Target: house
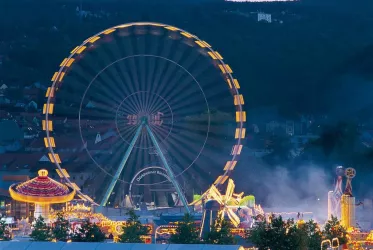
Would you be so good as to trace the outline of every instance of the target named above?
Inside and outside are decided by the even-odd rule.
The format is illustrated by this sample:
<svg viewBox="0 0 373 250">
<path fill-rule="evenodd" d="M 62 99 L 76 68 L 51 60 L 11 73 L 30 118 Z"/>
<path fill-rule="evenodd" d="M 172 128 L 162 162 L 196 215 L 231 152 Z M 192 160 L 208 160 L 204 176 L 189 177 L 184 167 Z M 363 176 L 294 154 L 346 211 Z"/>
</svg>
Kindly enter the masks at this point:
<svg viewBox="0 0 373 250">
<path fill-rule="evenodd" d="M 37 100 L 38 97 L 41 90 L 39 88 L 31 87 L 27 87 L 23 89 L 23 95 L 26 100 Z"/>
<path fill-rule="evenodd" d="M 258 13 L 258 22 L 263 21 L 268 22 L 266 23 L 270 23 L 272 22 L 272 18 L 271 14 L 263 13 Z"/>
<path fill-rule="evenodd" d="M 27 105 L 27 109 L 36 110 L 37 110 L 37 106 L 38 107 L 36 102 L 34 101 L 30 101 Z"/>
<path fill-rule="evenodd" d="M 9 88 L 8 87 L 6 84 L 2 84 L 0 87 L 0 92 L 3 91 L 4 91 Z"/>
<path fill-rule="evenodd" d="M 4 121 L 0 121 L 0 152 L 15 151 L 21 149 L 23 142 L 23 135 L 22 131 L 16 122 L 9 120 L 2 120 Z"/>
<path fill-rule="evenodd" d="M 10 99 L 7 98 L 1 94 L 0 95 L 0 105 L 3 104 L 10 104 Z"/>
<path fill-rule="evenodd" d="M 17 220 L 23 218 L 29 218 L 33 216 L 34 208 L 34 204 L 30 204 L 22 202 L 15 201 L 11 198 L 8 190 L 11 185 L 17 183 L 27 181 L 30 179 L 28 170 L 23 170 L 19 171 L 0 171 L 0 213 L 6 215 L 6 216 L 15 218 Z"/>
</svg>

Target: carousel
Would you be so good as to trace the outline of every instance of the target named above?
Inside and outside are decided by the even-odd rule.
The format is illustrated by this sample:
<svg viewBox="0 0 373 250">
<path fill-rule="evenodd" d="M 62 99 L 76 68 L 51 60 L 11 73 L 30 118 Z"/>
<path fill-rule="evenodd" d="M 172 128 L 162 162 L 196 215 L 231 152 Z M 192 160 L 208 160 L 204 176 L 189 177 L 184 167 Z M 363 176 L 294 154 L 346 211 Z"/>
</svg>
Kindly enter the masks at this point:
<svg viewBox="0 0 373 250">
<path fill-rule="evenodd" d="M 74 198 L 75 194 L 75 190 L 48 177 L 48 171 L 43 169 L 38 171 L 38 177 L 32 179 L 28 181 L 21 183 L 14 184 L 9 188 L 9 192 L 12 198 L 13 199 L 21 202 L 34 203 L 35 207 L 34 218 L 41 216 L 48 222 L 49 220 L 50 204 L 61 204 L 66 203 L 70 201 Z"/>
</svg>

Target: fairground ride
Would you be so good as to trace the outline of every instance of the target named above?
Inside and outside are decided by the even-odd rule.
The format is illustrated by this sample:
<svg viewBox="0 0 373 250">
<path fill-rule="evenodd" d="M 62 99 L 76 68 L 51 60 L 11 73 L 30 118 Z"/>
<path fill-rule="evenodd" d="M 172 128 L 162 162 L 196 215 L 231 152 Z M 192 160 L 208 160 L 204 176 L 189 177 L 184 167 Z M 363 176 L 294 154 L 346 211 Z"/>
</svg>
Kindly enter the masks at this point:
<svg viewBox="0 0 373 250">
<path fill-rule="evenodd" d="M 54 73 L 51 86 L 47 89 L 46 96 L 47 100 L 43 108 L 44 119 L 41 125 L 46 132 L 45 145 L 50 150 L 49 157 L 67 184 L 75 188 L 78 195 L 84 200 L 101 207 L 112 206 L 118 198 L 125 196 L 136 173 L 155 162 L 167 173 L 168 178 L 160 180 L 158 175 L 145 175 L 140 184 L 132 182 L 132 191 L 134 185 L 149 186 L 168 182 L 187 211 L 193 193 L 205 193 L 199 199 L 204 199 L 211 184 L 219 190 L 225 185 L 235 167 L 242 148 L 242 141 L 245 136 L 245 128 L 246 114 L 243 110 L 244 99 L 239 91 L 240 87 L 238 82 L 233 76 L 232 68 L 223 62 L 223 57 L 206 42 L 184 30 L 164 24 L 147 22 L 118 25 L 97 33 L 72 50 L 68 57 L 61 62 L 59 70 Z M 77 186 L 67 173 L 74 164 L 80 164 L 79 172 L 93 172 L 96 192 L 89 196 Z M 80 150 L 68 153 L 58 148 L 59 140 L 74 140 L 78 138 Z M 66 126 L 66 121 L 77 121 L 72 125 Z"/>
</svg>

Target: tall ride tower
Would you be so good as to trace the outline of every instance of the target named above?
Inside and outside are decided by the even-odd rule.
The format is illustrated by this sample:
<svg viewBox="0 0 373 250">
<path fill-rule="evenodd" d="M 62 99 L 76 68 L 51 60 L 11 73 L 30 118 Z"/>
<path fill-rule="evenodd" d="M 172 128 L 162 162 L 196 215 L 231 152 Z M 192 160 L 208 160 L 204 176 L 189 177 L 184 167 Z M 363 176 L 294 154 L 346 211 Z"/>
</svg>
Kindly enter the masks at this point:
<svg viewBox="0 0 373 250">
<path fill-rule="evenodd" d="M 347 229 L 351 227 L 355 227 L 356 226 L 355 217 L 355 198 L 352 193 L 352 182 L 351 184 L 352 178 L 356 177 L 356 173 L 355 169 L 351 168 L 347 168 L 345 172 L 345 175 L 347 179 L 346 183 L 346 187 L 341 199 L 341 224 Z"/>
<path fill-rule="evenodd" d="M 345 176 L 345 171 L 343 167 L 339 165 L 336 169 L 336 174 L 337 178 L 336 178 L 334 190 L 328 192 L 328 219 L 330 220 L 332 216 L 337 217 L 339 220 L 341 216 L 341 198 L 343 194 L 342 189 L 342 181 L 344 174 Z"/>
</svg>

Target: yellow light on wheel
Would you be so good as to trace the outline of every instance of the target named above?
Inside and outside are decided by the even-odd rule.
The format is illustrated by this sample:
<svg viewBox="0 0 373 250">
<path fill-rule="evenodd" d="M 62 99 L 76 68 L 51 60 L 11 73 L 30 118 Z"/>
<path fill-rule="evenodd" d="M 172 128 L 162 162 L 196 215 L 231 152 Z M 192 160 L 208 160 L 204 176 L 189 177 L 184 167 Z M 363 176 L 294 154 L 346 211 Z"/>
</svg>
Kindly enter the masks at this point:
<svg viewBox="0 0 373 250">
<path fill-rule="evenodd" d="M 214 52 L 216 57 L 221 60 L 224 58 L 216 51 Z"/>
<path fill-rule="evenodd" d="M 60 72 L 55 72 L 51 80 L 52 81 L 54 82 L 56 80 L 59 73 Z"/>
<path fill-rule="evenodd" d="M 60 158 L 58 154 L 54 154 L 54 158 L 53 159 L 53 155 L 52 153 L 48 153 L 50 161 L 53 163 L 59 163 L 60 165 L 61 161 Z"/>
<path fill-rule="evenodd" d="M 52 87 L 48 87 L 45 97 L 54 97 L 54 88 Z"/>
<path fill-rule="evenodd" d="M 86 48 L 86 46 L 81 46 L 78 50 L 77 49 L 75 53 L 77 54 L 81 54 Z"/>
<path fill-rule="evenodd" d="M 235 95 L 234 98 L 234 105 L 242 105 L 244 104 L 244 100 L 242 95 L 241 94 L 239 95 Z"/>
<path fill-rule="evenodd" d="M 229 170 L 230 171 L 234 169 L 237 163 L 237 161 L 228 161 L 225 166 L 224 168 L 224 172 L 225 171 Z"/>
<path fill-rule="evenodd" d="M 52 103 L 50 103 L 49 106 L 46 104 L 44 104 L 43 109 L 43 114 L 46 114 L 47 110 L 48 107 L 48 114 L 53 114 L 54 106 L 54 104 Z"/>
<path fill-rule="evenodd" d="M 236 89 L 240 89 L 240 86 L 237 79 L 234 79 L 233 81 L 236 88 Z"/>
<path fill-rule="evenodd" d="M 209 51 L 208 53 L 212 59 L 216 60 L 217 58 L 213 52 Z"/>
<path fill-rule="evenodd" d="M 177 31 L 178 29 L 178 28 L 171 26 L 166 26 L 163 28 L 173 31 Z"/>
<path fill-rule="evenodd" d="M 53 131 L 53 126 L 52 121 L 49 120 L 48 123 L 46 121 L 47 120 L 42 120 L 42 128 L 45 132 L 47 129 L 47 124 L 48 124 L 48 131 Z"/>
<path fill-rule="evenodd" d="M 70 178 L 70 176 L 67 172 L 66 169 L 62 169 L 62 173 L 60 170 L 60 169 L 57 168 L 56 171 L 60 178 L 67 177 L 65 178 Z"/>
<path fill-rule="evenodd" d="M 225 66 L 227 73 L 233 73 L 233 72 L 229 65 L 227 64 L 225 64 Z"/>
<path fill-rule="evenodd" d="M 226 74 L 224 73 L 233 73 L 233 72 L 229 65 L 225 64 L 225 65 L 220 64 L 219 67 L 222 72 L 222 73 Z"/>
<path fill-rule="evenodd" d="M 66 61 L 69 59 L 65 58 L 60 65 L 60 67 L 64 66 L 66 62 Z"/>
<path fill-rule="evenodd" d="M 91 38 L 87 41 L 92 44 L 101 38 L 98 36 L 96 36 Z"/>
<path fill-rule="evenodd" d="M 222 184 L 224 184 L 227 179 L 228 179 L 228 176 L 219 176 L 214 183 L 215 185 L 219 183 Z"/>
<path fill-rule="evenodd" d="M 108 29 L 103 32 L 103 34 L 107 35 L 115 31 L 115 30 L 113 27 L 112 29 Z"/>
<path fill-rule="evenodd" d="M 70 58 L 67 62 L 65 66 L 70 67 L 75 60 L 74 58 Z"/>
<path fill-rule="evenodd" d="M 56 147 L 54 138 L 52 137 L 49 138 L 49 140 L 50 141 L 48 142 L 48 138 L 46 137 L 44 137 L 44 139 L 45 147 L 48 148 L 50 146 L 54 148 L 55 147 Z M 51 142 L 50 143 L 50 144 L 48 143 Z"/>
<path fill-rule="evenodd" d="M 126 28 L 131 26 L 133 25 L 127 24 L 123 24 L 125 25 L 120 25 L 116 27 L 118 28 Z"/>
<path fill-rule="evenodd" d="M 70 53 L 73 54 L 79 49 L 79 46 L 78 46 L 74 48 Z"/>
<path fill-rule="evenodd" d="M 188 38 L 190 38 L 194 36 L 186 32 L 181 32 L 182 35 Z"/>
<path fill-rule="evenodd" d="M 203 43 L 205 47 L 209 47 L 210 49 L 211 45 L 204 41 L 201 42 Z"/>
<path fill-rule="evenodd" d="M 244 146 L 240 145 L 234 145 L 231 152 L 231 155 L 240 155 L 242 150 L 242 147 Z"/>
<path fill-rule="evenodd" d="M 243 129 L 239 128 L 236 128 L 235 135 L 235 139 L 244 139 L 245 137 L 246 128 L 241 128 Z"/>
<path fill-rule="evenodd" d="M 237 112 L 236 113 L 236 122 L 246 122 L 246 112 L 244 111 L 241 112 L 241 111 Z"/>
<path fill-rule="evenodd" d="M 62 81 L 65 75 L 65 72 L 61 72 L 60 76 L 59 77 L 59 81 Z"/>
<path fill-rule="evenodd" d="M 227 73 L 227 72 L 223 65 L 220 64 L 219 67 L 223 74 Z"/>
<path fill-rule="evenodd" d="M 194 42 L 197 43 L 200 47 L 204 48 L 207 46 L 205 44 L 200 41 L 199 42 L 198 40 Z"/>
</svg>

